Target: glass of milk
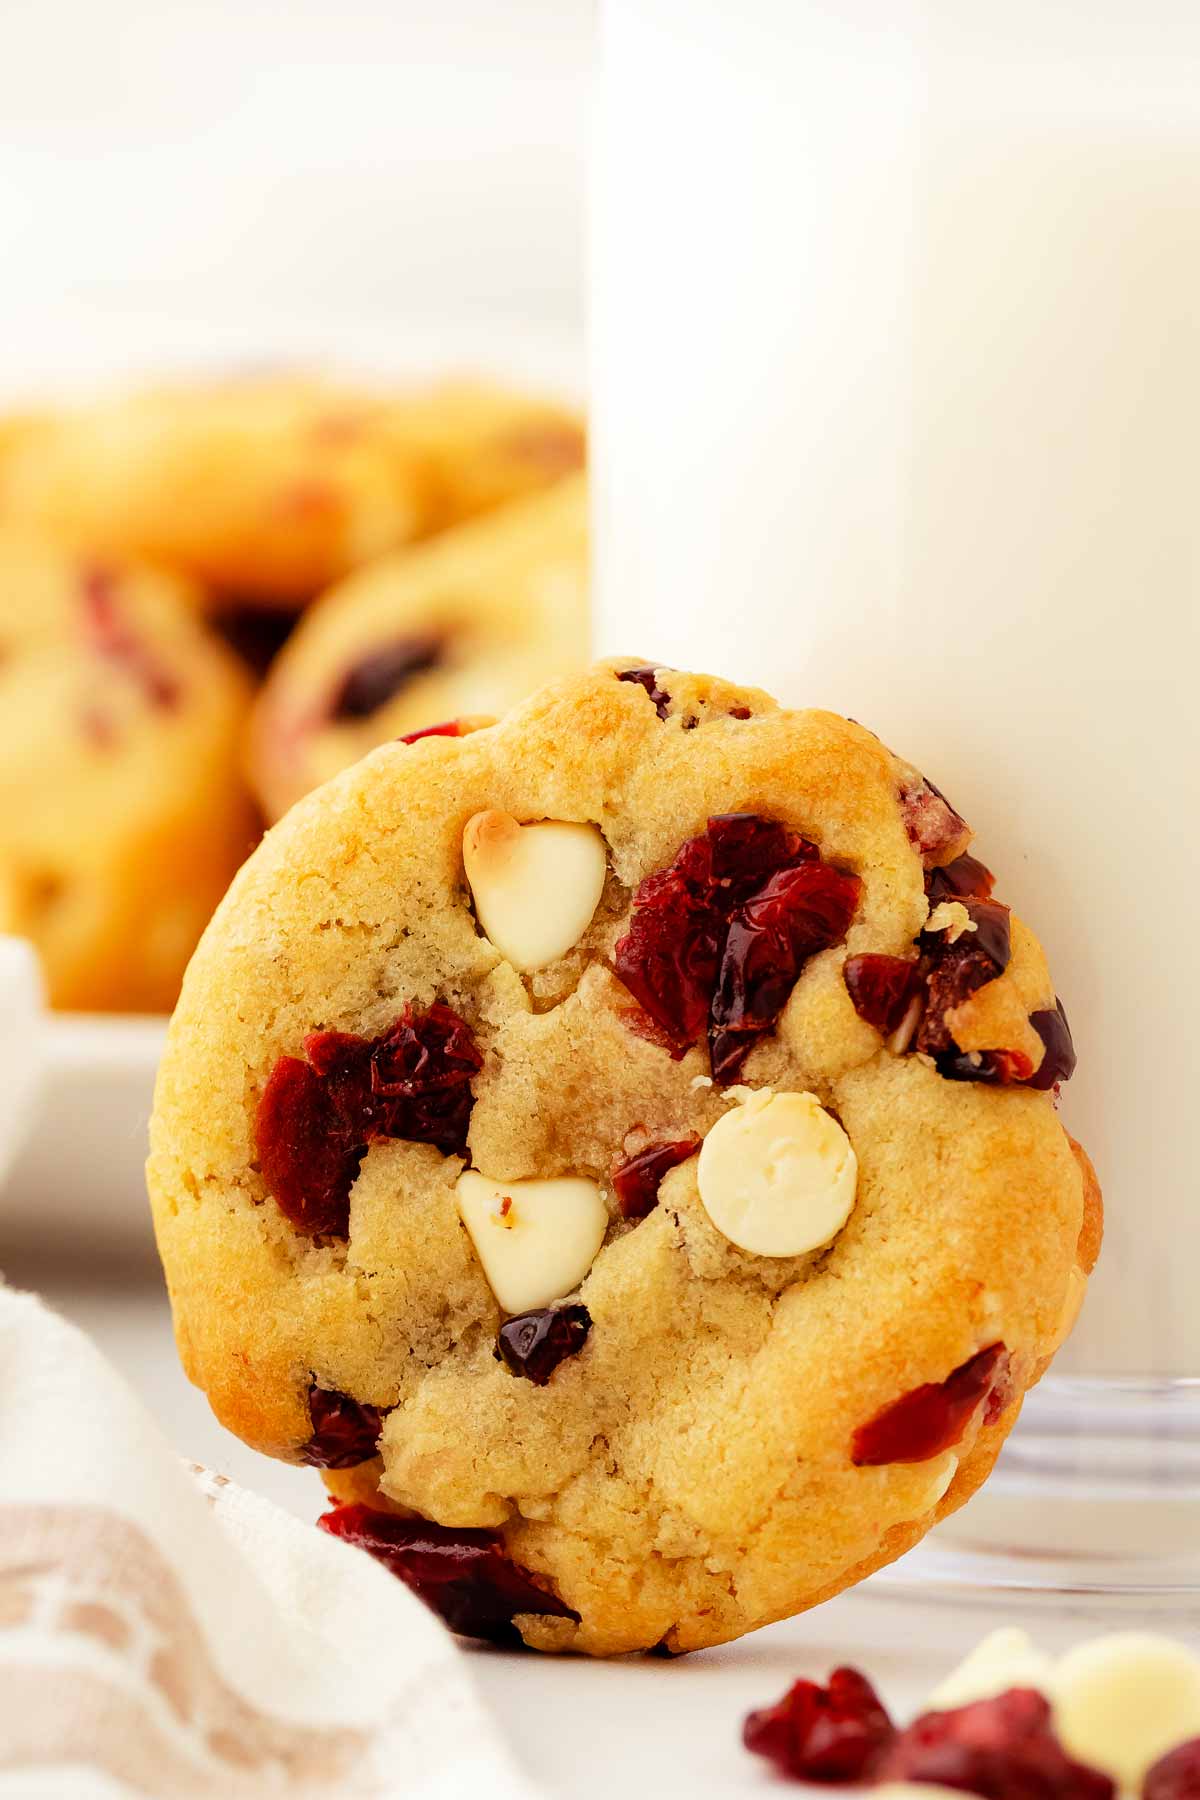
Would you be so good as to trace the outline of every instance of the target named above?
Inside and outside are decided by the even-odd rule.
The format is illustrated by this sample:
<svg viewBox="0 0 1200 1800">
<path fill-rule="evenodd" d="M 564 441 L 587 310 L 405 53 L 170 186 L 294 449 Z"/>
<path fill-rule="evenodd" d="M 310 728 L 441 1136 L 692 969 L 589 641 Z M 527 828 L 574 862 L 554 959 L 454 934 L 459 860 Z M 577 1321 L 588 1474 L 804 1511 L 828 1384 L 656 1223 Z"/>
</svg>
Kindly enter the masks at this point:
<svg viewBox="0 0 1200 1800">
<path fill-rule="evenodd" d="M 1108 1204 L 1107 1244 L 1079 1326 L 945 1556 L 996 1568 L 1010 1551 L 1078 1584 L 1081 1553 L 1093 1586 L 1163 1591 L 1200 1582 L 1200 1195 L 1190 1137 L 1200 1063 L 1200 931 L 1194 923 L 1200 769 L 1200 7 L 1188 0 L 755 0 L 605 0 L 595 168 L 592 321 L 598 560 L 598 650 L 694 666 L 762 684 L 787 703 L 825 705 L 859 718 L 939 784 L 976 827 L 976 850 L 1045 942 L 1081 1057 L 1061 1114 L 1095 1159 Z"/>
</svg>

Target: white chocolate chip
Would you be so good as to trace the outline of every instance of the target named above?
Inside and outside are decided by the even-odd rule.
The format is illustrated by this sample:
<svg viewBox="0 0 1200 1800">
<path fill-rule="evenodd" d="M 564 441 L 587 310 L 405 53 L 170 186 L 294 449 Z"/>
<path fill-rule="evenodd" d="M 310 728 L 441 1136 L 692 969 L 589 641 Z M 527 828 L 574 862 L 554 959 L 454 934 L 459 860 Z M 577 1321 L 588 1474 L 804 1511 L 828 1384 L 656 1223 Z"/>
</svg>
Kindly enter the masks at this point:
<svg viewBox="0 0 1200 1800">
<path fill-rule="evenodd" d="M 948 1796 L 961 1791 L 928 1783 L 898 1781 L 878 1784 L 871 1788 L 872 1800 L 947 1800 Z"/>
<path fill-rule="evenodd" d="M 951 1451 L 944 1453 L 924 1498 L 923 1509 L 928 1510 L 938 1505 L 945 1495 L 955 1478 L 959 1464 L 959 1456 Z"/>
<path fill-rule="evenodd" d="M 844 1131 L 810 1093 L 775 1093 L 765 1088 L 716 1122 L 703 1142 L 697 1167 L 700 1198 L 714 1226 L 735 1246 L 757 1255 L 780 1257 L 801 1254 L 829 1242 L 844 1225 L 855 1203 L 857 1158 Z"/>
<path fill-rule="evenodd" d="M 893 1055 L 902 1055 L 907 1051 L 915 1035 L 924 1011 L 924 994 L 918 993 L 911 999 L 899 1024 L 885 1042 L 887 1048 Z"/>
<path fill-rule="evenodd" d="M 931 911 L 924 928 L 925 933 L 946 932 L 946 942 L 953 945 L 965 932 L 974 932 L 979 928 L 963 904 L 958 901 L 943 900 Z"/>
<path fill-rule="evenodd" d="M 994 1697 L 1014 1687 L 1032 1688 L 1047 1694 L 1051 1691 L 1053 1665 L 1050 1656 L 1038 1648 L 1022 1629 L 1011 1627 L 996 1630 L 983 1639 L 968 1655 L 931 1693 L 928 1704 L 932 1709 L 947 1710 Z"/>
<path fill-rule="evenodd" d="M 1110 1774 L 1124 1787 L 1136 1793 L 1148 1768 L 1159 1756 L 1200 1732 L 1200 1659 L 1184 1645 L 1157 1634 L 1132 1632 L 1109 1635 L 1077 1646 L 1063 1657 L 1055 1670 L 1053 1695 L 1059 1735 L 1069 1754 Z"/>
<path fill-rule="evenodd" d="M 498 1183 L 475 1170 L 462 1172 L 455 1187 L 458 1211 L 473 1243 L 485 1275 L 500 1306 L 510 1315 L 545 1306 L 574 1290 L 585 1277 L 603 1241 L 609 1219 L 599 1186 L 587 1179 L 574 1176 Z"/>
<path fill-rule="evenodd" d="M 592 825 L 549 820 L 522 825 L 509 814 L 495 810 L 478 813 L 468 821 L 463 834 L 463 862 L 481 928 L 498 951 L 521 972 L 532 972 L 557 960 L 576 944 L 591 922 L 604 888 L 608 854 L 602 834 Z"/>
</svg>

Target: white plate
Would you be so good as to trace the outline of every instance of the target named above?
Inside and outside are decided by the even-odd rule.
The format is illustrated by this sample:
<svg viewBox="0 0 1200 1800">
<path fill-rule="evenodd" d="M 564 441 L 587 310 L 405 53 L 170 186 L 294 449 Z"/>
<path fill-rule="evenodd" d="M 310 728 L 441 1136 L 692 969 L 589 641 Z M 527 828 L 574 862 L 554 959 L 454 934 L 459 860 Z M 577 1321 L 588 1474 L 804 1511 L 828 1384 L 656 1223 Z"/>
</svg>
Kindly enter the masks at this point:
<svg viewBox="0 0 1200 1800">
<path fill-rule="evenodd" d="M 116 380 L 147 375 L 296 363 L 367 375 L 381 382 L 469 371 L 524 384 L 578 402 L 583 392 L 583 357 L 577 337 L 474 322 L 381 326 L 291 320 L 270 328 L 243 325 L 218 330 L 211 321 L 139 319 L 123 314 L 118 330 L 109 330 L 102 350 L 64 370 L 61 345 L 23 343 L 20 363 L 0 359 L 0 400 L 10 403 L 51 391 L 72 394 Z M 150 1229 L 143 1171 L 155 1073 L 166 1033 L 166 1018 L 130 1018 L 107 1015 L 53 1015 L 45 1033 L 42 1076 L 31 1130 L 5 1187 L 5 1212 L 24 1238 L 80 1247 L 148 1242 Z"/>
</svg>

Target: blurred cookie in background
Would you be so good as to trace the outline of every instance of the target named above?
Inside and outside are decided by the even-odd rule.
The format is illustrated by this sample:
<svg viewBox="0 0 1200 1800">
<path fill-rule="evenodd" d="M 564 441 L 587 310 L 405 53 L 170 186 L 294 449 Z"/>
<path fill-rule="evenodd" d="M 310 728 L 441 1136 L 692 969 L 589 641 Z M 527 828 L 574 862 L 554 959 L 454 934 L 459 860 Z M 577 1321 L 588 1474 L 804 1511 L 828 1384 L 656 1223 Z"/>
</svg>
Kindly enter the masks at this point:
<svg viewBox="0 0 1200 1800">
<path fill-rule="evenodd" d="M 424 466 L 381 421 L 381 404 L 371 397 L 306 377 L 272 375 L 204 384 L 180 384 L 120 395 L 19 428 L 7 455 L 0 454 L 0 513 L 34 522 L 95 553 L 138 556 L 184 573 L 210 590 L 217 604 L 246 601 L 294 609 L 343 572 L 429 529 L 434 501 Z"/>
<path fill-rule="evenodd" d="M 545 680 L 578 667 L 588 656 L 588 542 L 586 477 L 576 474 L 553 488 L 447 531 L 426 545 L 379 562 L 338 585 L 311 608 L 273 666 L 255 707 L 250 740 L 250 776 L 268 817 L 276 818 L 305 793 L 377 745 L 438 723 L 503 713 Z"/>
<path fill-rule="evenodd" d="M 581 421 L 565 409 L 517 391 L 481 382 L 449 381 L 398 391 L 372 390 L 289 372 L 198 383 L 177 383 L 113 396 L 78 409 L 0 421 L 0 514 L 32 522 L 99 554 L 135 556 L 183 573 L 204 587 L 216 612 L 295 611 L 335 580 L 379 556 L 467 517 L 552 483 L 583 465 L 585 439 Z"/>
<path fill-rule="evenodd" d="M 586 461 L 586 434 L 582 418 L 571 409 L 492 382 L 456 377 L 396 397 L 389 406 L 389 425 L 404 452 L 417 455 L 429 472 L 435 528 L 442 528 L 538 490 L 583 469 Z"/>
<path fill-rule="evenodd" d="M 23 527 L 0 524 L 0 931 L 31 939 L 41 959 L 51 1000 L 58 1008 L 162 1012 L 173 1006 L 182 972 L 214 906 L 258 834 L 239 768 L 239 750 L 249 699 L 249 683 L 232 652 L 215 639 L 198 614 L 195 594 L 177 578 L 126 563 L 80 555 Z"/>
</svg>

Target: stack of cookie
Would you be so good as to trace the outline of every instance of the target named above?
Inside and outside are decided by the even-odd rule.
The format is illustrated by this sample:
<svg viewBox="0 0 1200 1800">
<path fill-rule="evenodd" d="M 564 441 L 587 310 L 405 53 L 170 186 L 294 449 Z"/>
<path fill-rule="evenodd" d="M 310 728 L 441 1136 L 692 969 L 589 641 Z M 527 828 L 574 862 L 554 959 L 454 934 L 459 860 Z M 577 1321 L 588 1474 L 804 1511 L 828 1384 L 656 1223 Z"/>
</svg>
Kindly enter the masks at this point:
<svg viewBox="0 0 1200 1800">
<path fill-rule="evenodd" d="M 569 410 L 526 394 L 462 379 L 392 394 L 283 373 L 127 394 L 78 409 L 0 418 L 0 930 L 29 938 L 40 952 L 53 1004 L 73 1009 L 168 1010 L 205 921 L 262 827 L 311 786 L 384 739 L 464 715 L 502 711 L 544 678 L 576 666 L 586 651 L 586 506 L 583 425 Z"/>
</svg>

